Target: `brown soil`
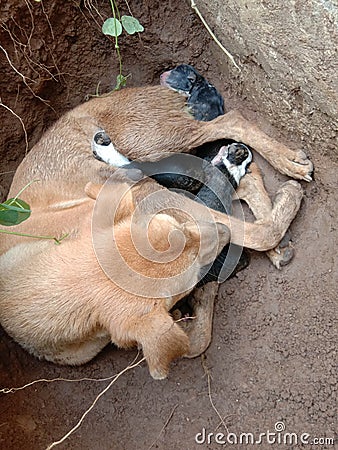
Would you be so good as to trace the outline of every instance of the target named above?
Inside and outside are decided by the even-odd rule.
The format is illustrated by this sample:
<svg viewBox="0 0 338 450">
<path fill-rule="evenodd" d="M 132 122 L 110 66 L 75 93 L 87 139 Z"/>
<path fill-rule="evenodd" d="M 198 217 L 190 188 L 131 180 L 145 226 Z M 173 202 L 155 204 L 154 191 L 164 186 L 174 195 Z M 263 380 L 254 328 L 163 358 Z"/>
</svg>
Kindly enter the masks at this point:
<svg viewBox="0 0 338 450">
<path fill-rule="evenodd" d="M 157 83 L 160 72 L 183 62 L 193 64 L 224 93 L 228 109 L 236 107 L 272 135 L 294 147 L 302 146 L 310 155 L 316 167 L 315 181 L 305 187 L 305 196 L 301 209 L 291 228 L 296 254 L 294 261 L 281 271 L 275 270 L 264 255 L 253 253 L 250 266 L 236 277 L 220 286 L 215 312 L 213 339 L 204 359 L 180 360 L 174 364 L 167 381 L 152 381 L 145 365 L 124 374 L 100 400 L 77 431 L 60 448 L 88 450 L 173 449 L 218 448 L 217 443 L 198 445 L 194 436 L 204 428 L 209 432 L 226 432 L 211 404 L 208 392 L 207 366 L 211 377 L 211 393 L 214 404 L 231 433 L 273 431 L 276 421 L 284 422 L 287 432 L 308 433 L 313 437 L 334 437 L 337 384 L 334 366 L 337 355 L 336 325 L 337 237 L 335 225 L 337 198 L 336 191 L 337 167 L 328 153 L 310 140 L 302 142 L 275 124 L 273 129 L 264 110 L 237 95 L 211 58 L 214 48 L 205 30 L 186 3 L 176 0 L 161 2 L 155 1 L 131 2 L 133 13 L 147 29 L 141 36 L 120 38 L 125 73 L 132 73 L 128 86 Z M 61 114 L 84 100 L 86 94 L 94 93 L 99 81 L 102 93 L 112 88 L 117 72 L 117 64 L 112 41 L 104 37 L 93 19 L 100 21 L 97 15 L 78 2 L 53 2 L 43 9 L 43 3 L 12 1 L 2 1 L 0 40 L 15 67 L 27 77 L 27 82 L 35 94 L 48 101 L 50 107 L 34 96 L 11 67 L 1 51 L 1 100 L 21 117 L 26 125 L 30 146 L 38 140 L 44 130 Z M 59 382 L 38 384 L 12 394 L 2 395 L 0 410 L 0 447 L 4 449 L 42 449 L 68 432 L 108 382 L 97 383 L 89 381 L 75 383 Z M 1 331 L 0 354 L 0 383 L 1 387 L 20 386 L 35 379 L 62 377 L 66 378 L 107 377 L 119 372 L 134 358 L 136 351 L 122 351 L 110 346 L 89 364 L 79 368 L 66 368 L 35 360 Z M 13 172 L 25 153 L 25 142 L 20 121 L 1 107 L 1 172 Z M 257 157 L 264 169 L 268 190 L 273 194 L 283 178 Z M 0 195 L 5 196 L 13 173 L 0 174 Z M 109 1 L 98 7 L 105 18 L 109 15 Z M 280 448 L 297 449 L 304 446 L 292 444 Z M 326 125 L 324 116 L 319 124 L 324 130 Z M 265 442 L 259 447 L 267 450 L 271 446 Z M 238 444 L 231 448 L 255 448 Z M 333 445 L 322 445 L 315 448 L 333 448 Z"/>
</svg>

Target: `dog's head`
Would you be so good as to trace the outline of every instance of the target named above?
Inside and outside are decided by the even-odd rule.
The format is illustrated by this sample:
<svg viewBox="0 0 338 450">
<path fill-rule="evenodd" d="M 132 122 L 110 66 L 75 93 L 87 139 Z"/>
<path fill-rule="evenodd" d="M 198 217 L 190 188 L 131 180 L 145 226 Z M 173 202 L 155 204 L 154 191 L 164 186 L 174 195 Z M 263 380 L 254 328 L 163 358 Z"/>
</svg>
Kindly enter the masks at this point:
<svg viewBox="0 0 338 450">
<path fill-rule="evenodd" d="M 201 268 L 212 263 L 222 249 L 230 240 L 230 234 L 228 228 L 221 224 L 187 219 L 183 220 L 175 214 L 175 211 L 165 210 L 152 216 L 134 217 L 115 225 L 114 233 L 116 245 L 121 256 L 130 271 L 144 278 L 144 284 L 140 290 L 145 294 L 158 298 L 182 296 L 196 285 L 200 278 Z"/>
<path fill-rule="evenodd" d="M 183 293 L 193 288 L 199 279 L 201 267 L 212 263 L 222 248 L 230 241 L 230 235 L 226 226 L 213 222 L 211 216 L 196 217 L 195 211 L 191 211 L 190 205 L 194 204 L 183 196 L 170 192 L 148 178 L 134 184 L 125 181 L 107 184 L 98 195 L 90 195 L 97 198 L 93 216 L 93 240 L 97 250 L 97 258 L 102 261 L 103 268 L 111 278 L 117 277 L 120 284 L 124 276 L 128 281 L 135 273 L 135 294 L 159 298 L 167 296 L 175 296 L 179 293 Z M 122 264 L 116 264 L 116 257 L 120 260 Z M 111 243 L 113 250 L 109 248 Z"/>
</svg>

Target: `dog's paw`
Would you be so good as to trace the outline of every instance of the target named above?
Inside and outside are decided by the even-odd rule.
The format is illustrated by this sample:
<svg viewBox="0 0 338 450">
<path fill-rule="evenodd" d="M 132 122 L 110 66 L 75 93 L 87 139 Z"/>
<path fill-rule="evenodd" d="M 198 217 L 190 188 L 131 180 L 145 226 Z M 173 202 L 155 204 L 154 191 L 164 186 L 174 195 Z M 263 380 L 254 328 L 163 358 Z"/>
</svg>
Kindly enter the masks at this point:
<svg viewBox="0 0 338 450">
<path fill-rule="evenodd" d="M 266 252 L 266 254 L 274 266 L 279 270 L 286 265 L 290 263 L 294 256 L 294 249 L 291 242 L 291 236 L 290 232 L 287 232 L 282 240 L 277 247 L 273 249 Z"/>
<path fill-rule="evenodd" d="M 292 151 L 290 150 L 288 156 L 283 156 L 279 168 L 281 172 L 295 179 L 304 180 L 308 182 L 312 181 L 313 164 L 302 150 L 296 151 Z"/>
</svg>

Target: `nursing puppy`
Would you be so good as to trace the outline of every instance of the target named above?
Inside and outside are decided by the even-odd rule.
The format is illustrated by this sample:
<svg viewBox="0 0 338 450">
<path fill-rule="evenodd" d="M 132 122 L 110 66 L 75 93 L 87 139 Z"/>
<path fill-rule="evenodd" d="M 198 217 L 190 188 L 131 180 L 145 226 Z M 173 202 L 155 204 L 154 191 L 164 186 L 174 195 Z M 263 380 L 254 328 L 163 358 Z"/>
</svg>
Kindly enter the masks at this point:
<svg viewBox="0 0 338 450">
<path fill-rule="evenodd" d="M 146 162 L 130 161 L 116 151 L 109 137 L 103 130 L 94 135 L 92 145 L 94 157 L 110 165 L 120 166 L 126 168 L 136 168 L 141 170 L 145 175 L 150 176 L 164 186 L 178 191 L 189 192 L 195 195 L 195 200 L 215 210 L 231 215 L 234 192 L 238 187 L 241 180 L 247 172 L 252 159 L 252 153 L 248 147 L 240 143 L 234 143 L 224 146 L 217 146 L 218 153 L 206 154 L 204 158 L 187 157 L 187 155 L 175 155 L 167 157 L 155 162 Z M 233 245 L 230 254 L 226 246 L 219 255 L 209 271 L 197 285 L 201 286 L 210 281 L 223 281 L 248 265 L 249 256 L 241 247 L 237 248 Z"/>
<path fill-rule="evenodd" d="M 186 64 L 182 64 L 173 69 L 161 74 L 160 79 L 161 84 L 187 97 L 187 104 L 196 120 L 205 121 L 209 121 L 214 119 L 220 115 L 224 114 L 224 102 L 222 97 L 213 85 L 208 82 L 194 67 Z"/>
</svg>

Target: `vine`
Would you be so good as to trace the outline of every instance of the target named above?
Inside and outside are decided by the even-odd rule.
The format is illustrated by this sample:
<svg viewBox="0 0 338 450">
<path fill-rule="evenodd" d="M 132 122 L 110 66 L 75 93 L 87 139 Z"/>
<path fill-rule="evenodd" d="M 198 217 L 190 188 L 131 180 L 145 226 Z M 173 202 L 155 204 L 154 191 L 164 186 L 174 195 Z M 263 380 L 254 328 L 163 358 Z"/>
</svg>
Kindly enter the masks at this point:
<svg viewBox="0 0 338 450">
<path fill-rule="evenodd" d="M 122 87 L 126 85 L 126 83 L 128 76 L 123 75 L 122 59 L 119 46 L 118 38 L 122 33 L 123 29 L 130 35 L 144 31 L 144 27 L 140 23 L 135 17 L 126 15 L 121 16 L 115 0 L 110 0 L 113 17 L 109 18 L 105 20 L 102 26 L 102 30 L 103 34 L 111 36 L 115 38 L 115 47 L 117 55 L 119 62 L 119 73 L 117 77 L 116 84 L 114 90 L 118 90 Z"/>
</svg>

